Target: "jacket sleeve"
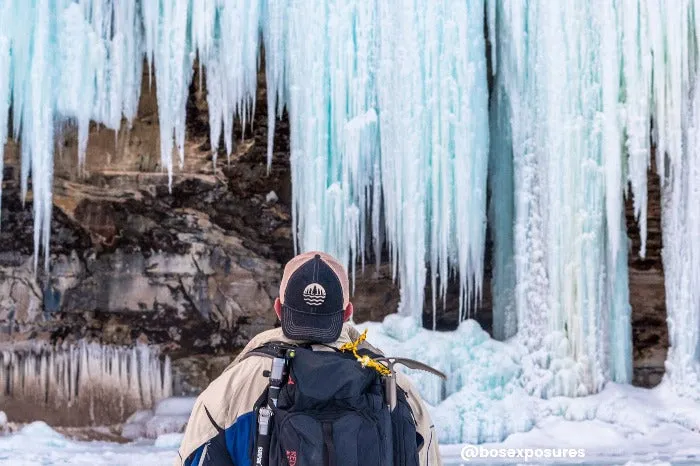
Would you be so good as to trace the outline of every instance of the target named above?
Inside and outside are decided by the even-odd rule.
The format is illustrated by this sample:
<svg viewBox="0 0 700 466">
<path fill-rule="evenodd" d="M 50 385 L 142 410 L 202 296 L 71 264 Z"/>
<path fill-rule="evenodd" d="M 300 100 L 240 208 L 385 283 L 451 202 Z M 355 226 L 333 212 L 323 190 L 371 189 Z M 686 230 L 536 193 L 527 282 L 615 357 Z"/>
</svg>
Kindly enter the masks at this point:
<svg viewBox="0 0 700 466">
<path fill-rule="evenodd" d="M 417 431 L 423 437 L 424 441 L 423 447 L 419 451 L 420 466 L 442 466 L 437 437 L 434 425 L 424 402 L 421 398 L 418 392 L 405 374 L 397 371 L 397 383 L 401 388 L 407 392 L 407 400 L 412 410 L 417 423 Z"/>
<path fill-rule="evenodd" d="M 250 466 L 253 445 L 255 420 L 253 411 L 255 403 L 267 386 L 267 379 L 263 375 L 263 371 L 270 369 L 271 362 L 268 358 L 250 357 L 228 368 L 201 393 L 194 404 L 174 466 Z"/>
</svg>

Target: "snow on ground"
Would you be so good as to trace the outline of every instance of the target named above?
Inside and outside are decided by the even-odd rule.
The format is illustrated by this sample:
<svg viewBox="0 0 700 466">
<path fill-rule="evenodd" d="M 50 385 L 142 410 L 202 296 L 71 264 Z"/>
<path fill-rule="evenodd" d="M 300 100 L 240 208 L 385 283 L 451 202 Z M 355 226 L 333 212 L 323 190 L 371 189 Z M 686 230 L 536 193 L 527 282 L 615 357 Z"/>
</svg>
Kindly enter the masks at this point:
<svg viewBox="0 0 700 466">
<path fill-rule="evenodd" d="M 460 464 L 476 465 L 517 464 L 536 465 L 540 464 L 617 465 L 633 466 L 650 465 L 700 465 L 700 446 L 698 438 L 671 426 L 660 426 L 656 437 L 631 441 L 621 436 L 617 430 L 598 421 L 588 421 L 578 422 L 553 419 L 525 434 L 515 434 L 500 444 L 484 444 L 483 448 L 562 448 L 573 446 L 586 448 L 586 457 L 575 460 L 545 463 L 532 459 L 528 461 L 513 461 L 473 459 L 467 462 L 460 460 L 460 455 L 463 445 L 447 445 L 441 447 L 445 465 Z M 0 437 L 0 465 L 34 466 L 73 465 L 115 466 L 172 465 L 182 434 L 163 434 L 154 441 L 143 441 L 124 444 L 105 442 L 83 442 L 70 440 L 61 435 L 42 422 L 35 422 L 8 436 Z M 675 453 L 670 453 L 670 448 L 675 448 Z"/>
<path fill-rule="evenodd" d="M 434 376 L 411 371 L 412 380 L 427 401 L 441 444 L 445 464 L 504 464 L 657 465 L 700 465 L 700 402 L 678 396 L 667 381 L 653 389 L 643 389 L 609 382 L 599 394 L 577 398 L 552 396 L 576 377 L 570 373 L 576 368 L 555 348 L 541 354 L 528 354 L 513 341 L 499 342 L 492 339 L 473 321 L 464 321 L 455 332 L 432 332 L 418 328 L 400 316 L 390 316 L 383 324 L 371 323 L 357 326 L 368 329 L 368 340 L 382 349 L 387 355 L 410 357 L 426 362 L 447 373 L 450 379 L 444 384 Z M 160 402 L 154 410 L 136 412 L 125 426 L 124 435 L 138 440 L 128 444 L 74 441 L 60 435 L 42 422 L 33 423 L 14 434 L 0 438 L 0 465 L 82 465 L 171 465 L 182 435 L 178 433 L 186 421 L 194 400 L 190 398 L 170 398 Z M 569 449 L 585 453 L 574 459 L 545 463 L 533 456 L 525 461 L 475 456 L 464 462 L 459 455 L 466 445 L 477 444 L 486 452 L 510 449 L 516 452 L 550 449 Z"/>
<path fill-rule="evenodd" d="M 24 466 L 81 465 L 97 466 L 106 465 L 114 466 L 129 465 L 171 465 L 176 454 L 173 441 L 165 442 L 164 446 L 155 446 L 152 442 L 144 443 L 121 444 L 106 442 L 82 442 L 70 440 L 56 432 L 43 422 L 35 422 L 24 427 L 18 432 L 8 436 L 0 437 L 0 465 Z"/>
</svg>

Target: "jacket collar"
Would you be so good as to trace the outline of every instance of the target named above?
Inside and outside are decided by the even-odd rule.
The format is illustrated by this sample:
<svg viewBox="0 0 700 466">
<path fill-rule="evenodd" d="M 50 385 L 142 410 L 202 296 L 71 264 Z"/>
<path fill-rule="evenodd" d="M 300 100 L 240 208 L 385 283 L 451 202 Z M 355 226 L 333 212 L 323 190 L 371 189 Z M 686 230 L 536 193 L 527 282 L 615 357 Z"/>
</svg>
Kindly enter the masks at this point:
<svg viewBox="0 0 700 466">
<path fill-rule="evenodd" d="M 282 329 L 279 327 L 262 332 L 254 337 L 237 356 L 231 365 L 238 363 L 243 356 L 250 351 L 261 346 L 267 342 L 278 341 L 295 344 L 304 343 L 304 341 L 292 340 L 284 336 Z M 360 332 L 349 323 L 344 323 L 339 338 L 334 342 L 326 345 L 338 348 L 346 343 L 357 340 L 360 336 Z M 379 353 L 377 349 L 365 342 L 362 346 Z"/>
</svg>

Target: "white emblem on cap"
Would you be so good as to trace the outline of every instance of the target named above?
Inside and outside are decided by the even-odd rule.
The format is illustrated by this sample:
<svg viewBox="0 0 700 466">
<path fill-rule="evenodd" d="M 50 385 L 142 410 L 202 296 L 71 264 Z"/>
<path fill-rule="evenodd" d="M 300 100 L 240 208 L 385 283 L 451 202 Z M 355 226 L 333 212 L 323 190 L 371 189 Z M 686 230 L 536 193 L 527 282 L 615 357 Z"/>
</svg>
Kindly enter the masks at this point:
<svg viewBox="0 0 700 466">
<path fill-rule="evenodd" d="M 307 285 L 303 292 L 303 298 L 306 303 L 311 306 L 320 306 L 325 300 L 326 292 L 323 286 L 317 283 L 312 283 Z"/>
</svg>

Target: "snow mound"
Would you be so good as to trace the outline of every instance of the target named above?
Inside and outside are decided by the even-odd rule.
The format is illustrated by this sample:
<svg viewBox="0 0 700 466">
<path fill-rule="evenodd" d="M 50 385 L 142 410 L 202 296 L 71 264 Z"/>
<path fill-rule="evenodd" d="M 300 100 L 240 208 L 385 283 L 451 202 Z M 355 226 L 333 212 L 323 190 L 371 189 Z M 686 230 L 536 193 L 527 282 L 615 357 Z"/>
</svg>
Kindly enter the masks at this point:
<svg viewBox="0 0 700 466">
<path fill-rule="evenodd" d="M 192 397 L 172 397 L 160 401 L 156 406 L 154 410 L 141 410 L 136 412 L 129 417 L 123 427 L 122 432 L 122 436 L 131 440 L 135 440 L 140 438 L 155 439 L 166 434 L 183 432 L 196 398 Z"/>
<path fill-rule="evenodd" d="M 193 408 L 196 398 L 192 397 L 170 397 L 158 402 L 155 408 L 155 416 L 189 416 Z"/>
<path fill-rule="evenodd" d="M 599 394 L 574 397 L 581 394 L 576 384 L 578 367 L 562 348 L 561 341 L 553 337 L 543 345 L 543 351 L 530 354 L 516 338 L 505 342 L 494 341 L 474 320 L 463 321 L 453 332 L 436 332 L 410 326 L 412 318 L 393 315 L 381 323 L 364 323 L 356 326 L 361 331 L 368 328 L 368 341 L 390 356 L 414 358 L 447 373 L 448 379 L 444 381 L 428 373 L 399 368 L 408 375 L 429 407 L 441 444 L 497 444 L 501 442 L 516 442 L 522 436 L 530 441 L 534 438 L 544 446 L 560 446 L 558 441 L 574 447 L 615 448 L 621 443 L 638 442 L 638 448 L 644 450 L 665 449 L 675 452 L 694 444 L 700 445 L 700 404 L 691 398 L 680 397 L 668 381 L 651 390 L 608 382 Z M 674 442 L 672 438 L 691 439 L 690 443 L 684 441 Z M 547 432 L 544 438 L 537 437 L 538 433 Z M 556 396 L 562 392 L 569 396 Z"/>
<path fill-rule="evenodd" d="M 159 435 L 155 441 L 154 446 L 158 448 L 163 448 L 178 449 L 182 441 L 184 434 L 178 433 L 171 433 L 167 434 Z"/>
<path fill-rule="evenodd" d="M 175 436 L 160 439 L 159 446 L 139 444 L 121 444 L 106 442 L 84 442 L 67 439 L 43 422 L 34 422 L 23 427 L 20 431 L 8 436 L 0 436 L 0 465 L 6 466 L 67 465 L 100 466 L 133 465 L 170 465 L 176 456 Z"/>
</svg>

